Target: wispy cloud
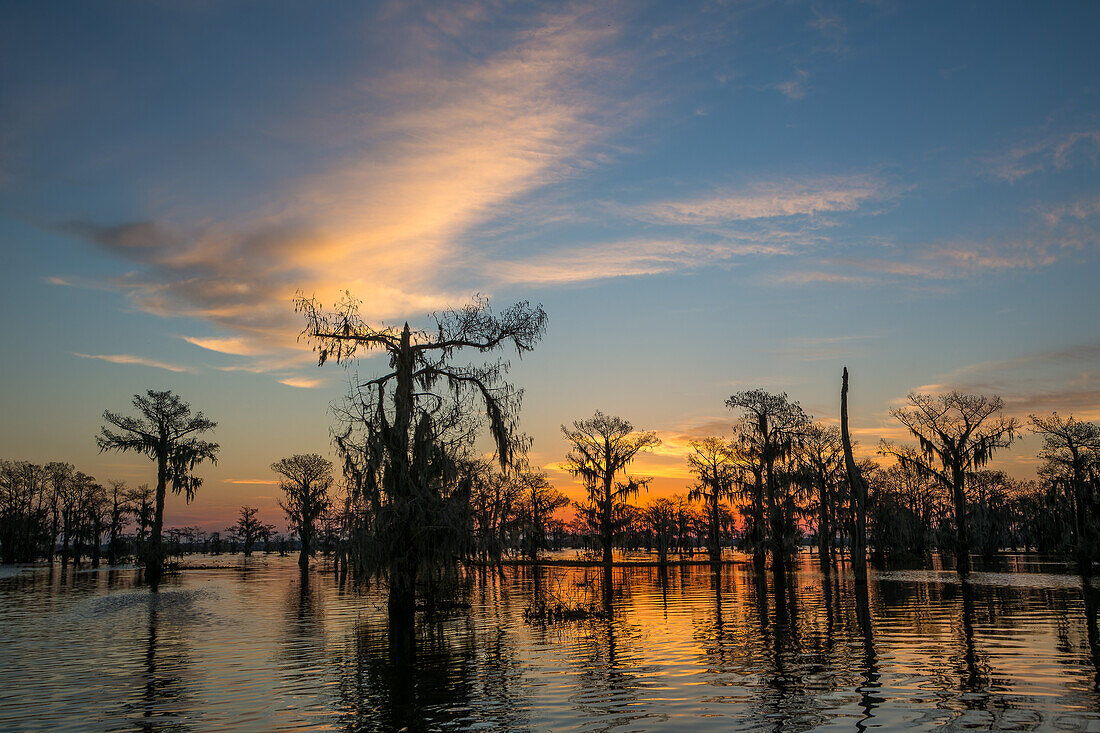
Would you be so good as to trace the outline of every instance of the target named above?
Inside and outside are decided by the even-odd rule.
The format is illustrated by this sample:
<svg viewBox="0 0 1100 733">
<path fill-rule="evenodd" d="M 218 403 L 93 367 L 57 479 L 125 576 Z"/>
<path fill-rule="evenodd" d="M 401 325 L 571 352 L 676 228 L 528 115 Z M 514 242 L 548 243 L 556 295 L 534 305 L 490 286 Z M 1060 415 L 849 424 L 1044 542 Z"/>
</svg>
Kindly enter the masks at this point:
<svg viewBox="0 0 1100 733">
<path fill-rule="evenodd" d="M 1011 183 L 1040 172 L 1050 170 L 1063 170 L 1084 162 L 1096 163 L 1100 157 L 1100 130 L 1088 128 L 1052 133 L 1048 133 L 1030 141 L 1018 143 L 999 153 L 989 156 L 986 161 L 991 176 Z"/>
<path fill-rule="evenodd" d="M 801 100 L 806 96 L 809 90 L 809 73 L 802 69 L 796 69 L 794 75 L 791 79 L 774 84 L 774 88 L 791 100 Z"/>
<path fill-rule="evenodd" d="M 761 182 L 742 187 L 716 191 L 692 198 L 655 202 L 630 208 L 628 212 L 641 219 L 663 224 L 694 225 L 709 225 L 733 222 L 855 211 L 868 201 L 889 197 L 895 192 L 884 182 L 872 176 L 859 174 L 844 176 L 824 176 Z"/>
<path fill-rule="evenodd" d="M 1082 220 L 1100 216 L 1100 196 L 1095 196 L 1066 203 L 1041 205 L 1038 211 L 1050 226 L 1056 226 L 1066 219 Z"/>
<path fill-rule="evenodd" d="M 44 282 L 50 285 L 84 289 L 105 291 L 114 290 L 110 283 L 105 283 L 102 279 L 74 276 L 59 276 L 55 275 L 45 277 Z"/>
<path fill-rule="evenodd" d="M 596 243 L 585 247 L 565 248 L 519 260 L 493 262 L 490 266 L 496 279 L 503 283 L 520 283 L 538 285 L 567 284 L 621 277 L 632 277 L 672 273 L 710 265 L 731 264 L 734 258 L 751 254 L 780 254 L 789 252 L 789 248 L 781 242 L 768 244 L 746 240 L 732 240 L 707 243 L 678 240 L 630 240 L 618 242 Z"/>
<path fill-rule="evenodd" d="M 1082 420 L 1100 420 L 1100 344 L 1079 344 L 1066 347 L 1032 352 L 1006 359 L 985 361 L 962 366 L 939 376 L 935 382 L 918 386 L 913 391 L 935 393 L 955 389 L 975 393 L 998 394 L 1004 397 L 1009 412 L 1021 417 L 1033 412 L 1044 413 L 1056 410 L 1062 413 L 1072 413 Z"/>
<path fill-rule="evenodd" d="M 868 272 L 915 278 L 941 279 L 953 279 L 964 278 L 978 272 L 996 270 L 1031 269 L 1052 264 L 1057 259 L 1047 244 L 1038 242 L 990 243 L 957 242 L 916 247 L 916 255 L 911 260 L 892 260 L 881 258 L 837 259 L 831 261 L 835 264 Z"/>
<path fill-rule="evenodd" d="M 222 479 L 226 483 L 240 485 L 277 485 L 281 482 L 277 480 L 269 479 L 243 479 L 233 478 L 231 479 Z"/>
<path fill-rule="evenodd" d="M 103 354 L 88 354 L 76 352 L 71 352 L 77 357 L 104 361 L 115 364 L 136 365 L 160 369 L 178 373 L 196 371 L 192 367 L 177 365 L 129 354 L 117 354 L 113 355 Z"/>
<path fill-rule="evenodd" d="M 845 42 L 848 30 L 847 22 L 836 12 L 828 12 L 822 7 L 811 7 L 813 17 L 807 24 L 809 28 L 815 30 L 826 44 L 823 48 L 817 49 L 837 56 L 841 55 L 847 51 Z"/>
<path fill-rule="evenodd" d="M 954 281 L 985 273 L 1019 270 L 1032 270 L 1052 265 L 1068 253 L 1094 246 L 1098 239 L 1094 233 L 1081 232 L 1079 236 L 1058 236 L 1051 234 L 1048 238 L 1007 241 L 962 241 L 890 247 L 898 256 L 821 257 L 803 266 L 774 275 L 771 279 L 775 282 L 790 284 L 822 283 L 864 285 L 886 285 L 917 281 Z"/>
<path fill-rule="evenodd" d="M 842 284 L 869 284 L 877 281 L 872 276 L 837 272 L 831 272 L 819 270 L 794 270 L 781 272 L 772 279 L 776 282 L 801 285 L 815 283 Z"/>
</svg>

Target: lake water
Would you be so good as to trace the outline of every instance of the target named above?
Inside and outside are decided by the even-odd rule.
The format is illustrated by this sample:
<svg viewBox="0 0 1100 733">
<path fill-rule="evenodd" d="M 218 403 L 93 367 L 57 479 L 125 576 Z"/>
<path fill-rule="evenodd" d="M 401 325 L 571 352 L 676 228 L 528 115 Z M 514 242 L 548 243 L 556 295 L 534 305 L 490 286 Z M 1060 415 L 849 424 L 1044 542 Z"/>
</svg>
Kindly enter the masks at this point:
<svg viewBox="0 0 1100 733">
<path fill-rule="evenodd" d="M 913 571 L 872 574 L 864 614 L 849 576 L 824 578 L 807 558 L 779 597 L 744 565 L 670 567 L 665 577 L 654 567 L 616 568 L 611 618 L 544 624 L 524 621 L 533 586 L 530 568 L 473 575 L 467 612 L 419 628 L 416 658 L 395 658 L 388 649 L 383 597 L 375 590 L 341 586 L 332 575 L 313 572 L 303 585 L 293 558 L 257 557 L 246 572 L 233 569 L 191 570 L 169 578 L 155 593 L 136 584 L 133 570 L 67 573 L 40 568 L 0 575 L 0 731 L 430 730 L 661 731 L 929 729 L 1100 730 L 1100 649 L 1096 621 L 1098 591 L 1077 578 L 1010 557 L 1007 564 L 1029 572 L 977 572 L 965 587 L 949 572 Z M 541 587 L 572 599 L 593 592 L 596 570 L 550 566 L 542 570 Z"/>
</svg>

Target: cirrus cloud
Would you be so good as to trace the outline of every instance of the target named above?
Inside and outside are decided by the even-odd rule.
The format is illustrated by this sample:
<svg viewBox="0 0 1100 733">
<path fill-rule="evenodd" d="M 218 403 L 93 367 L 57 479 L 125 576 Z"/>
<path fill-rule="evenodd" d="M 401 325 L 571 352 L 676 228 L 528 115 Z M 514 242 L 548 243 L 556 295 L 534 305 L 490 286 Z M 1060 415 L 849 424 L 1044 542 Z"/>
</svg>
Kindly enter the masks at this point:
<svg viewBox="0 0 1100 733">
<path fill-rule="evenodd" d="M 168 363 L 131 354 L 90 354 L 73 352 L 74 356 L 86 359 L 98 360 L 116 364 L 144 366 L 168 371 L 176 373 L 193 372 L 194 368 L 192 367 Z"/>
</svg>

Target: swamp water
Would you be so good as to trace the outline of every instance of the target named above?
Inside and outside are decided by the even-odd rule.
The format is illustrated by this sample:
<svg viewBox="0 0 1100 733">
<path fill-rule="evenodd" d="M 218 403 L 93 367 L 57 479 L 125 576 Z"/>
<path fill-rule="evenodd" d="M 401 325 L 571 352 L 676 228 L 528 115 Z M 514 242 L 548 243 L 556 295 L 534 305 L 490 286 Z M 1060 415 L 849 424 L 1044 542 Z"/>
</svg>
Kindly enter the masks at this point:
<svg viewBox="0 0 1100 733">
<path fill-rule="evenodd" d="M 949 571 L 874 572 L 866 605 L 858 603 L 851 576 L 824 577 L 807 557 L 783 594 L 756 579 L 745 564 L 725 564 L 717 575 L 707 566 L 615 568 L 611 617 L 549 624 L 524 620 L 534 586 L 529 567 L 473 574 L 466 610 L 418 629 L 416 658 L 398 658 L 389 651 L 384 598 L 376 589 L 358 589 L 314 570 L 303 585 L 293 558 L 256 557 L 247 569 L 189 570 L 168 578 L 156 593 L 136 584 L 133 570 L 67 573 L 41 567 L 0 573 L 0 731 L 223 731 L 336 730 L 665 731 L 931 729 L 1100 730 L 1100 635 L 1096 629 L 1100 591 L 1065 573 L 979 572 L 964 586 Z M 596 589 L 597 569 L 544 567 L 540 588 L 576 600 Z"/>
</svg>

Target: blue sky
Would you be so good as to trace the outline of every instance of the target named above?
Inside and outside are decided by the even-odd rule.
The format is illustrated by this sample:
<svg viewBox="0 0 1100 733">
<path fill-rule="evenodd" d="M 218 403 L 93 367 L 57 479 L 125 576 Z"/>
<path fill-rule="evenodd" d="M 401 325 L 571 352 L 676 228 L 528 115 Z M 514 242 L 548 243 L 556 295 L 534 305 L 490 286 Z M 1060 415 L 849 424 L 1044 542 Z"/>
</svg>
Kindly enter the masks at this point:
<svg viewBox="0 0 1100 733">
<path fill-rule="evenodd" d="M 171 505 L 169 520 L 215 525 L 242 503 L 258 504 L 276 520 L 269 463 L 292 452 L 329 452 L 327 405 L 342 393 L 347 374 L 337 367 L 316 368 L 289 300 L 298 288 L 330 301 L 349 288 L 379 322 L 424 321 L 425 314 L 483 292 L 501 306 L 521 298 L 543 303 L 550 315 L 549 335 L 511 374 L 526 391 L 524 427 L 535 439 L 533 458 L 567 486 L 553 465 L 566 452 L 557 427 L 602 408 L 661 433 L 666 445 L 639 467 L 667 492 L 688 482 L 683 457 L 689 437 L 729 431 L 724 401 L 733 390 L 758 387 L 787 392 L 823 419 L 835 419 L 841 366 L 852 369 L 854 422 L 865 452 L 900 433 L 889 412 L 910 390 L 956 388 L 1003 394 L 1013 415 L 1054 410 L 1100 419 L 1097 228 L 1100 217 L 1100 55 L 1094 42 L 1100 11 L 1094 3 L 401 3 L 353 4 L 211 2 L 0 3 L 0 245 L 3 321 L 0 451 L 7 458 L 71 460 L 100 479 L 150 480 L 141 461 L 95 454 L 93 439 L 103 408 L 121 409 L 144 388 L 172 388 L 218 421 L 223 457 L 194 506 Z M 1037 445 L 1030 438 L 1006 451 L 1000 465 L 1026 476 Z"/>
</svg>

